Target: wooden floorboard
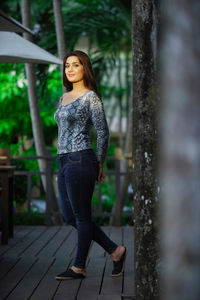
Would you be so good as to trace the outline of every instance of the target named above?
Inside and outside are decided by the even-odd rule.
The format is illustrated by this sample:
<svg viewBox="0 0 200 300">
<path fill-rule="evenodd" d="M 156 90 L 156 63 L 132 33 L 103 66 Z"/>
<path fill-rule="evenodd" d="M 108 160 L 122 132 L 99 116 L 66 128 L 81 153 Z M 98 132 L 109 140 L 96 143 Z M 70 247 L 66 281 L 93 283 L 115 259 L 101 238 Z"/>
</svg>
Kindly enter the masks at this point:
<svg viewBox="0 0 200 300">
<path fill-rule="evenodd" d="M 34 230 L 34 227 L 29 226 L 31 227 L 26 227 L 22 229 L 20 227 L 14 230 L 14 238 L 10 239 L 9 238 L 9 243 L 6 245 L 1 245 L 0 248 L 0 255 L 4 254 L 8 251 L 13 247 L 17 245 L 17 243 L 21 242 L 22 239 L 26 237 L 29 233 Z"/>
<path fill-rule="evenodd" d="M 54 296 L 57 290 L 60 283 L 59 281 L 55 280 L 55 275 L 59 273 L 63 268 L 63 264 L 66 268 L 71 262 L 71 260 L 65 256 L 66 257 L 62 257 L 59 259 L 54 258 L 53 262 L 49 269 L 46 273 L 44 277 L 41 279 L 40 283 L 37 287 L 33 292 L 30 299 L 32 300 L 47 299 L 52 299 Z"/>
<path fill-rule="evenodd" d="M 28 299 L 35 300 L 51 300 L 112 300 L 133 299 L 134 289 L 134 276 L 133 271 L 134 267 L 133 250 L 133 227 L 102 227 L 102 230 L 117 244 L 123 244 L 128 248 L 128 252 L 126 264 L 123 276 L 116 278 L 111 277 L 112 268 L 113 266 L 111 256 L 101 247 L 96 242 L 92 242 L 90 248 L 86 264 L 87 275 L 85 279 L 59 281 L 55 280 L 55 276 L 59 273 L 65 270 L 73 264 L 77 249 L 77 232 L 72 226 L 65 226 L 61 227 L 57 226 L 52 227 L 38 226 L 15 226 L 14 238 L 9 240 L 8 245 L 0 245 L 0 299 L 6 299 L 13 300 L 17 299 L 24 300 Z"/>
<path fill-rule="evenodd" d="M 125 246 L 127 246 L 128 251 L 127 256 L 127 262 L 125 266 L 124 274 L 123 293 L 125 295 L 133 295 L 134 293 L 134 271 L 133 273 L 134 267 L 134 254 L 133 256 L 134 251 L 133 247 L 134 243 L 133 240 L 134 236 L 133 233 L 133 229 L 130 227 L 123 227 L 123 242 Z"/>
<path fill-rule="evenodd" d="M 111 277 L 111 273 L 113 264 L 111 258 L 109 257 L 108 256 L 107 261 L 105 267 L 105 271 L 102 285 L 101 292 L 102 295 L 108 295 L 117 294 L 121 295 L 122 291 L 122 288 L 123 276 L 122 276 L 115 278 Z M 122 244 L 122 229 L 117 227 L 112 227 L 111 229 L 110 238 L 117 244 Z"/>
</svg>

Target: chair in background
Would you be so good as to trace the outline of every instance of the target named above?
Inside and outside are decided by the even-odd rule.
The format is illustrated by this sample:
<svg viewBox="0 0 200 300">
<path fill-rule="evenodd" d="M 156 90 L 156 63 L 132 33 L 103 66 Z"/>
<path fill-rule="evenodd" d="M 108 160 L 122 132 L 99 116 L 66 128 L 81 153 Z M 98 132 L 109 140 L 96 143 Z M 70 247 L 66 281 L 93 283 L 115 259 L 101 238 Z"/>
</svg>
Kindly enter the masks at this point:
<svg viewBox="0 0 200 300">
<path fill-rule="evenodd" d="M 10 149 L 6 149 L 2 148 L 0 150 L 0 165 L 10 165 L 10 157 L 11 157 L 10 153 Z"/>
<path fill-rule="evenodd" d="M 14 171 L 15 167 L 10 165 L 10 149 L 0 149 L 0 208 L 1 216 L 0 214 L 1 226 L 1 232 L 2 230 L 1 239 L 2 244 L 7 244 L 8 242 L 8 237 L 13 237 L 13 211 L 14 189 Z"/>
</svg>

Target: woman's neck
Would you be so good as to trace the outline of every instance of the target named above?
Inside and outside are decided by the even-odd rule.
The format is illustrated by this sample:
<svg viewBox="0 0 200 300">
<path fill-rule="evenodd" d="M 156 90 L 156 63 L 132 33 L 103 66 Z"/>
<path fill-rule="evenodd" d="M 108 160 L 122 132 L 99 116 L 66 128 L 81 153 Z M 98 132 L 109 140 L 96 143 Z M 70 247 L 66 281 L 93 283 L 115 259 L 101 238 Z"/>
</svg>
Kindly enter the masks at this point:
<svg viewBox="0 0 200 300">
<path fill-rule="evenodd" d="M 74 92 L 78 92 L 82 91 L 87 90 L 87 89 L 84 84 L 84 82 L 82 79 L 81 81 L 75 82 L 73 84 L 73 90 Z"/>
</svg>

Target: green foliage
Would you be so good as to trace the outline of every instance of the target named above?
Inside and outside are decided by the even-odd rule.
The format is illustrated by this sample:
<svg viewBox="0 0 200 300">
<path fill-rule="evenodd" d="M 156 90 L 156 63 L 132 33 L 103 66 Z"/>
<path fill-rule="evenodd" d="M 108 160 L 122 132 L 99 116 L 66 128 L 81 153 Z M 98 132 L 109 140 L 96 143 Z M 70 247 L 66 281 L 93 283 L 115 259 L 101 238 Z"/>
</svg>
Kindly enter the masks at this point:
<svg viewBox="0 0 200 300">
<path fill-rule="evenodd" d="M 38 225 L 45 225 L 45 216 L 43 215 L 16 215 L 15 213 L 14 218 L 14 225 L 35 225 L 33 226 Z"/>
<path fill-rule="evenodd" d="M 28 105 L 27 90 L 25 78 L 24 73 L 24 64 L 6 64 L 2 63 L 0 66 L 0 88 L 1 92 L 0 99 L 0 116 L 1 122 L 0 131 L 1 143 L 4 143 L 4 145 L 0 145 L 1 147 L 5 145 L 5 141 L 9 145 L 10 143 L 18 141 L 18 132 L 22 136 L 24 135 L 31 136 L 31 127 L 29 110 Z"/>
<path fill-rule="evenodd" d="M 24 64 L 12 64 L 10 63 L 6 64 L 2 63 L 0 66 L 0 88 L 1 92 L 0 99 L 0 117 L 1 121 L 0 132 L 0 148 L 10 148 L 12 155 L 17 155 L 19 150 L 23 145 L 26 139 L 32 138 L 31 120 L 28 101 L 27 88 L 27 84 L 24 72 Z M 42 95 L 39 98 L 40 111 L 46 142 L 47 145 L 51 145 L 54 139 L 57 135 L 57 126 L 54 119 L 54 114 L 61 92 L 60 75 L 60 71 L 58 67 L 54 68 L 50 66 L 49 71 L 46 77 L 46 83 L 47 87 L 40 85 L 38 87 L 39 95 Z"/>
<path fill-rule="evenodd" d="M 94 222 L 100 226 L 104 226 L 109 225 L 109 217 L 93 217 L 92 219 Z"/>
<path fill-rule="evenodd" d="M 92 44 L 96 44 L 101 53 L 107 54 L 115 60 L 115 56 L 119 53 L 120 50 L 130 51 L 131 45 L 131 14 L 124 5 L 120 1 L 116 0 L 102 1 L 98 0 L 92 1 L 79 0 L 73 1 L 67 0 L 63 0 L 63 13 L 66 17 L 64 21 L 66 20 L 65 25 L 65 31 L 69 37 L 71 32 L 73 32 L 73 35 L 69 42 L 70 44 L 70 48 L 73 49 L 75 44 L 77 40 L 77 36 L 89 36 Z M 79 22 L 74 22 L 74 20 L 79 20 Z"/>
</svg>

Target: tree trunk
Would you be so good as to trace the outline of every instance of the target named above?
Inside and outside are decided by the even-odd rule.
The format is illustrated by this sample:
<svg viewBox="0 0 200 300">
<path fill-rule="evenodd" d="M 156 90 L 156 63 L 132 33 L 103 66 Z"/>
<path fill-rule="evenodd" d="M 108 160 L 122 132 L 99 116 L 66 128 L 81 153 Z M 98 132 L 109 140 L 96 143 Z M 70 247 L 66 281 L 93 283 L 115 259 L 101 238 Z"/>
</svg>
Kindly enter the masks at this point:
<svg viewBox="0 0 200 300">
<path fill-rule="evenodd" d="M 110 225 L 115 226 L 121 226 L 121 221 L 122 211 L 125 201 L 127 193 L 129 183 L 131 182 L 131 176 L 121 176 L 120 185 L 120 195 L 117 197 L 112 210 L 112 214 L 113 214 L 110 219 Z M 133 104 L 132 97 L 131 95 L 130 100 L 128 120 L 128 125 L 126 137 L 125 141 L 125 145 L 123 153 L 123 156 L 126 157 L 126 156 L 130 157 L 132 153 L 132 122 Z M 128 172 L 130 168 L 130 164 L 132 165 L 131 161 L 126 159 L 125 159 L 121 161 L 120 166 L 120 172 Z"/>
<path fill-rule="evenodd" d="M 130 66 L 131 65 L 130 62 L 129 54 L 130 53 L 126 52 L 125 61 L 125 65 L 126 69 L 125 73 L 126 87 L 129 88 L 130 84 L 129 74 Z M 126 94 L 126 113 L 127 119 L 126 128 L 126 132 L 128 132 L 129 120 L 128 115 L 129 117 L 129 110 L 132 105 L 132 100 L 131 102 L 131 106 L 130 103 L 130 99 L 131 95 L 130 94 L 131 90 L 128 89 L 128 92 Z M 132 90 L 132 86 L 131 84 L 131 88 Z"/>
<path fill-rule="evenodd" d="M 157 81 L 157 77 L 155 65 L 155 44 L 154 39 L 156 39 L 155 30 L 158 26 L 157 21 L 158 9 L 155 5 L 155 1 L 143 0 L 132 0 L 133 40 L 133 86 L 134 90 L 133 97 L 133 160 L 134 168 L 133 185 L 134 197 L 133 201 L 134 213 L 134 225 L 135 285 L 135 298 L 138 300 L 154 300 L 159 299 L 159 289 L 158 274 L 156 266 L 159 255 L 159 251 L 157 229 L 157 203 L 158 199 L 157 190 L 158 189 L 157 182 L 157 111 L 158 102 Z"/>
<path fill-rule="evenodd" d="M 62 10 L 61 0 L 53 0 L 53 5 L 55 22 L 56 34 L 58 50 L 59 57 L 62 59 L 63 59 L 67 52 L 65 38 L 63 21 Z M 61 70 L 61 74 L 62 76 L 63 69 L 62 71 L 63 67 L 64 66 L 60 65 Z"/>
<path fill-rule="evenodd" d="M 162 110 L 160 119 L 162 120 L 162 137 L 160 162 L 161 182 L 163 186 L 161 208 L 161 217 L 162 231 L 161 238 L 163 264 L 162 285 L 163 300 L 200 300 L 200 196 L 200 103 L 199 99 L 200 91 L 200 45 L 199 41 L 200 15 L 200 11 L 199 0 L 188 1 L 168 0 L 162 8 L 164 35 L 164 40 L 162 46 L 162 58 L 163 62 L 162 67 Z"/>
<path fill-rule="evenodd" d="M 121 91 L 122 87 L 121 78 L 121 73 L 122 67 L 120 55 L 119 54 L 118 61 L 118 70 L 117 74 L 118 76 L 118 87 L 120 91 L 118 96 L 119 106 L 119 146 L 122 150 L 123 148 L 123 141 L 122 124 L 122 115 L 123 117 L 122 111 L 123 107 L 122 106 L 122 98 Z"/>
<path fill-rule="evenodd" d="M 25 63 L 26 70 L 26 74 L 28 82 L 28 95 L 30 111 L 31 116 L 32 126 L 34 140 L 37 156 L 45 156 L 46 154 L 45 143 L 41 120 L 40 116 L 38 100 L 37 93 L 35 73 L 34 68 L 34 64 L 30 63 Z M 31 28 L 30 5 L 29 0 L 22 0 L 22 22 L 26 27 Z M 53 193 L 54 189 L 52 184 L 52 207 L 55 212 L 59 211 L 56 198 L 55 193 Z M 37 160 L 39 164 L 39 168 L 41 172 L 45 172 L 46 166 L 46 161 L 42 159 Z M 32 42 L 32 36 L 28 33 L 23 33 L 24 38 Z M 41 177 L 44 189 L 46 192 L 46 178 L 43 174 Z M 60 218 L 56 216 L 54 221 L 57 225 L 61 223 Z M 53 183 L 48 183 L 51 184 Z"/>
</svg>

